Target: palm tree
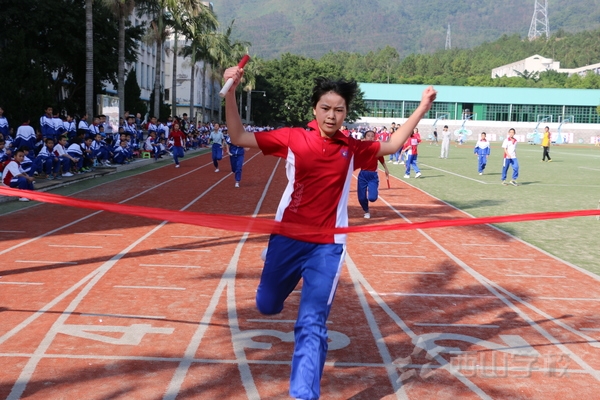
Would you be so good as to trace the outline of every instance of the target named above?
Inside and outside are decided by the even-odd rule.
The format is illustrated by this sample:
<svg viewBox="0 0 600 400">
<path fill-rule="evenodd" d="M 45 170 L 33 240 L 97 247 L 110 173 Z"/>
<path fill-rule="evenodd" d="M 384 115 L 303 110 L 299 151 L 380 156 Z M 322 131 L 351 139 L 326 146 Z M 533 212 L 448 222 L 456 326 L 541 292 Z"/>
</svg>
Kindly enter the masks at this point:
<svg viewBox="0 0 600 400">
<path fill-rule="evenodd" d="M 245 123 L 249 124 L 251 120 L 251 95 L 256 86 L 256 79 L 259 74 L 260 76 L 261 63 L 256 57 L 252 57 L 253 62 L 247 64 L 244 70 L 243 85 L 242 90 L 246 92 L 246 105 L 247 103 Z"/>
<path fill-rule="evenodd" d="M 86 0 L 85 6 L 86 22 L 86 61 L 85 106 L 85 111 L 89 116 L 93 116 L 93 90 L 94 86 L 93 51 L 93 0 Z"/>
<path fill-rule="evenodd" d="M 163 49 L 163 45 L 169 33 L 169 26 L 167 18 L 168 15 L 173 15 L 184 10 L 192 15 L 197 13 L 203 5 L 199 0 L 139 0 L 139 14 L 142 15 L 145 13 L 153 16 L 147 41 L 156 43 L 156 56 L 154 86 L 154 96 L 153 115 L 158 116 L 160 109 L 160 81 Z"/>
<path fill-rule="evenodd" d="M 190 104 L 190 118 L 194 115 L 195 72 L 196 60 L 203 55 L 202 50 L 208 48 L 213 44 L 212 35 L 218 26 L 218 21 L 215 15 L 209 7 L 202 5 L 199 11 L 193 15 L 183 10 L 177 14 L 174 23 L 175 35 L 172 90 L 174 102 L 176 98 L 177 46 L 177 34 L 179 29 L 183 33 L 185 37 L 191 41 L 191 44 L 184 47 L 181 52 L 184 57 L 191 56 Z M 175 105 L 173 108 L 173 115 L 177 114 Z M 201 52 L 197 53 L 200 48 Z"/>
<path fill-rule="evenodd" d="M 125 97 L 124 91 L 125 83 L 125 24 L 127 19 L 131 14 L 135 7 L 135 0 L 102 0 L 103 5 L 112 11 L 113 15 L 118 19 L 118 27 L 119 31 L 118 38 L 118 78 L 117 93 L 119 100 L 119 116 L 124 117 Z"/>
</svg>

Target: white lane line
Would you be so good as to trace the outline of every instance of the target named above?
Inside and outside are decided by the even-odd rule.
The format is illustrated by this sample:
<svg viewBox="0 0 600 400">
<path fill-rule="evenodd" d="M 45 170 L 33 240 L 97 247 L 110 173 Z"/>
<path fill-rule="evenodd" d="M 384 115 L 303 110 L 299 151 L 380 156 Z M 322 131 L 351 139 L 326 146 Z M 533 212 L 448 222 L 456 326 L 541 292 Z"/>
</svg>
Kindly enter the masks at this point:
<svg viewBox="0 0 600 400">
<path fill-rule="evenodd" d="M 173 238 L 183 238 L 200 239 L 219 239 L 219 237 L 213 236 L 170 236 Z"/>
<path fill-rule="evenodd" d="M 9 285 L 31 285 L 35 286 L 40 285 L 44 285 L 44 283 L 36 282 L 28 282 L 4 281 L 0 281 L 0 284 Z"/>
<path fill-rule="evenodd" d="M 563 353 L 567 355 L 591 375 L 591 376 L 600 381 L 600 371 L 597 371 L 540 325 L 532 318 L 509 300 L 508 297 L 532 310 L 547 319 L 577 335 L 585 339 L 589 345 L 600 349 L 600 342 L 578 331 L 534 306 L 530 303 L 520 298 L 484 276 L 475 270 L 444 247 L 429 235 L 423 229 L 417 229 L 418 232 L 445 254 L 464 270 L 472 276 L 514 312 L 518 315 L 550 342 L 559 348 Z M 384 198 L 380 197 L 380 199 L 406 221 L 412 222 L 398 211 L 388 202 Z"/>
<path fill-rule="evenodd" d="M 488 183 L 484 181 L 479 180 L 462 175 L 452 172 L 438 168 L 425 164 L 421 164 L 423 163 L 420 164 L 429 168 L 443 172 L 460 177 L 461 178 L 469 180 L 482 184 L 487 185 Z"/>
<path fill-rule="evenodd" d="M 398 375 L 397 368 L 399 363 L 406 363 L 403 359 L 392 360 L 391 356 L 379 328 L 365 295 L 365 291 L 370 294 L 373 299 L 377 304 L 396 324 L 411 340 L 414 345 L 417 345 L 419 336 L 401 319 L 375 291 L 359 270 L 348 253 L 346 256 L 346 265 L 365 316 L 380 354 L 385 364 L 389 379 L 397 399 L 408 399 L 408 395 L 404 389 L 403 382 Z M 466 377 L 453 365 L 438 354 L 430 354 L 439 364 L 443 368 L 481 398 L 486 400 L 491 399 L 484 391 Z"/>
<path fill-rule="evenodd" d="M 47 232 L 43 234 L 20 243 L 6 249 L 0 251 L 0 256 L 18 248 L 25 246 L 33 242 L 75 225 L 81 222 L 91 218 L 103 212 L 104 211 L 97 211 L 88 215 L 59 227 Z M 162 182 L 138 193 L 137 194 L 119 202 L 116 204 L 122 204 L 141 196 L 157 188 L 188 175 L 193 174 L 199 170 L 209 165 L 213 165 L 208 163 L 203 166 L 197 168 Z M 120 179 L 107 183 L 114 183 L 120 181 Z M 121 179 L 126 179 L 126 177 Z"/>
<path fill-rule="evenodd" d="M 0 230 L 0 233 L 25 233 L 25 231 L 9 230 Z"/>
<path fill-rule="evenodd" d="M 227 287 L 227 299 L 228 317 L 231 334 L 234 353 L 247 398 L 252 399 L 259 399 L 260 397 L 249 366 L 250 365 L 245 354 L 243 342 L 236 340 L 240 335 L 235 299 L 235 276 L 242 248 L 250 234 L 244 233 L 237 245 L 233 255 L 216 288 L 195 332 L 190 341 L 184 353 L 184 358 L 177 367 L 163 397 L 164 400 L 175 400 L 179 394 L 185 378 L 192 364 L 193 358 L 196 353 L 209 326 L 223 292 Z M 253 215 L 256 219 L 281 160 L 278 159 L 254 211 Z M 263 153 L 259 152 L 244 164 L 244 165 L 258 155 Z"/>
<path fill-rule="evenodd" d="M 140 289 L 161 290 L 186 290 L 186 288 L 176 287 L 172 287 L 152 286 L 143 286 L 123 285 L 114 285 L 113 288 L 132 289 Z"/>
<path fill-rule="evenodd" d="M 168 223 L 165 221 L 155 227 L 88 275 L 14 328 L 0 337 L 0 344 L 19 332 L 56 304 L 80 287 L 85 284 L 84 288 L 80 291 L 54 323 L 38 346 L 33 356 L 28 361 L 12 388 L 7 399 L 14 400 L 20 399 L 34 373 L 37 366 L 56 336 L 64 325 L 66 320 L 103 276 L 123 257 L 134 248 Z M 30 242 L 49 235 L 100 213 L 102 211 L 98 211 L 68 224 L 13 247 L 11 249 L 20 247 Z M 204 167 L 203 166 L 172 178 L 141 192 L 130 198 L 122 201 L 121 203 L 140 196 L 145 193 L 187 175 L 191 174 Z M 179 211 L 184 211 L 232 174 L 229 173 L 185 206 Z M 11 250 L 6 248 L 0 255 Z M 207 163 L 205 166 L 212 165 Z"/>
<path fill-rule="evenodd" d="M 490 260 L 509 261 L 535 261 L 535 259 L 531 258 L 513 258 L 493 257 L 480 257 L 480 259 L 485 260 Z"/>
<path fill-rule="evenodd" d="M 564 276 L 560 276 L 542 275 L 538 275 L 518 274 L 505 274 L 505 276 L 512 277 L 534 278 L 553 278 L 558 279 L 567 278 Z"/>
<path fill-rule="evenodd" d="M 401 258 L 426 258 L 426 256 L 410 255 L 394 255 L 378 254 L 374 254 L 373 257 L 382 257 Z"/>
<path fill-rule="evenodd" d="M 382 244 L 399 245 L 409 245 L 413 243 L 411 242 L 390 242 L 372 241 L 366 241 L 361 243 L 372 244 Z"/>
<path fill-rule="evenodd" d="M 92 317 L 110 317 L 115 318 L 136 319 L 166 319 L 166 316 L 157 316 L 139 315 L 117 314 L 92 313 L 82 313 L 78 314 L 81 316 Z"/>
<path fill-rule="evenodd" d="M 78 232 L 73 234 L 78 235 L 96 236 L 123 236 L 123 234 L 104 233 L 94 233 L 82 232 Z"/>
<path fill-rule="evenodd" d="M 386 296 L 412 297 L 418 297 L 429 298 L 427 297 L 436 298 L 494 298 L 497 296 L 489 295 L 479 295 L 457 294 L 445 294 L 415 293 L 391 292 L 387 293 L 371 293 L 371 295 Z"/>
<path fill-rule="evenodd" d="M 65 262 L 55 261 L 35 260 L 15 260 L 15 263 L 19 263 L 38 264 L 44 264 L 59 265 L 63 264 L 72 265 L 76 265 L 79 263 L 75 262 Z"/>
<path fill-rule="evenodd" d="M 478 243 L 476 244 L 462 244 L 462 246 L 469 246 L 486 247 L 510 247 L 510 245 L 506 244 L 488 244 Z"/>
<path fill-rule="evenodd" d="M 600 298 L 579 298 L 549 297 L 534 297 L 534 299 L 544 300 L 561 301 L 600 301 Z"/>
<path fill-rule="evenodd" d="M 203 267 L 199 266 L 184 265 L 164 264 L 139 264 L 139 266 L 144 267 L 157 267 L 174 268 L 178 268 L 195 269 L 199 269 Z"/>
<path fill-rule="evenodd" d="M 467 324 L 453 323 L 455 324 L 450 323 L 446 324 L 440 323 L 414 323 L 415 326 L 434 327 L 464 327 L 481 328 L 485 328 L 496 329 L 500 327 L 498 325 L 488 324 Z"/>
<path fill-rule="evenodd" d="M 600 328 L 581 328 L 578 330 L 583 331 L 600 332 Z"/>
<path fill-rule="evenodd" d="M 583 169 L 596 171 L 600 171 L 600 169 L 593 168 L 583 167 L 579 167 L 577 168 Z"/>
<path fill-rule="evenodd" d="M 101 246 L 97 246 L 77 245 L 67 245 L 69 244 L 62 245 L 58 245 L 50 244 L 49 247 L 66 248 L 76 248 L 95 249 L 99 249 L 104 248 Z"/>
<path fill-rule="evenodd" d="M 397 271 L 384 271 L 384 273 L 389 274 L 395 274 L 420 275 L 445 275 L 445 273 L 441 272 L 417 272 Z"/>
<path fill-rule="evenodd" d="M 414 207 L 443 207 L 446 205 L 442 204 L 416 204 L 404 203 L 400 203 L 396 205 L 399 207 L 403 207 L 405 206 Z"/>
<path fill-rule="evenodd" d="M 178 251 L 197 252 L 211 252 L 211 250 L 207 249 L 195 249 L 177 248 L 156 248 L 157 251 Z"/>
</svg>

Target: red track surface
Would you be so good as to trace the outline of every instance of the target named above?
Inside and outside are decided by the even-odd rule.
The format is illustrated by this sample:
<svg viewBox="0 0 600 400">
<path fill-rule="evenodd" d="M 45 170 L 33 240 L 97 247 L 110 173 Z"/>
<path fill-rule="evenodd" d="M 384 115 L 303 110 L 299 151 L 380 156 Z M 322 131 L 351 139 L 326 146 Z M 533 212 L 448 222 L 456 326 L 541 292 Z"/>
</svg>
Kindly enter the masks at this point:
<svg viewBox="0 0 600 400">
<path fill-rule="evenodd" d="M 0 217 L 0 398 L 61 399 L 186 399 L 286 399 L 298 293 L 291 294 L 281 315 L 266 317 L 255 311 L 254 296 L 262 265 L 260 254 L 267 242 L 266 235 L 246 235 L 180 224 L 160 224 L 147 219 L 47 205 L 42 205 Z M 354 234 L 349 236 L 348 257 L 328 324 L 331 343 L 322 384 L 323 399 L 427 399 L 432 398 L 565 399 L 596 398 L 600 384 L 600 279 L 556 259 L 489 226 Z M 207 155 L 185 160 L 177 171 L 171 165 L 79 193 L 76 197 L 181 210 L 272 218 L 286 183 L 283 161 L 253 153 L 248 154 L 241 189 L 234 189 L 231 173 L 215 173 Z M 414 222 L 439 218 L 464 217 L 463 213 L 400 181 L 392 181 L 392 189 L 381 189 L 379 201 L 371 206 L 372 222 L 396 222 L 402 216 Z M 352 191 L 350 205 L 351 224 L 363 224 L 362 212 Z"/>
</svg>

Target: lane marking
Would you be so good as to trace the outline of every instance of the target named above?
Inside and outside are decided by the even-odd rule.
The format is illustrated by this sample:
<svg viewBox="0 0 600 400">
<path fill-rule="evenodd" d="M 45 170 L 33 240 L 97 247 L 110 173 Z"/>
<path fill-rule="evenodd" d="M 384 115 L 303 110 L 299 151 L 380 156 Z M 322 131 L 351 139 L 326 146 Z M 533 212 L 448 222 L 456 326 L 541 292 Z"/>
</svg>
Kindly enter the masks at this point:
<svg viewBox="0 0 600 400">
<path fill-rule="evenodd" d="M 200 239 L 219 239 L 219 237 L 213 236 L 170 236 L 173 238 L 183 238 Z"/>
<path fill-rule="evenodd" d="M 404 274 L 413 275 L 411 274 L 420 275 L 445 275 L 445 273 L 441 272 L 416 272 L 396 271 L 384 271 L 384 273 L 391 274 Z"/>
<path fill-rule="evenodd" d="M 442 169 L 431 166 L 426 164 L 420 163 L 422 165 L 432 169 L 447 173 L 453 175 L 482 184 L 486 185 L 488 184 L 487 182 L 472 178 Z"/>
<path fill-rule="evenodd" d="M 541 326 L 532 318 L 509 300 L 506 296 L 550 320 L 558 325 L 583 338 L 593 347 L 600 348 L 600 342 L 580 332 L 565 324 L 515 295 L 481 274 L 467 264 L 439 243 L 422 229 L 417 229 L 418 232 L 445 254 L 464 270 L 472 276 L 490 292 L 494 295 L 551 343 L 558 347 L 563 353 L 568 355 L 594 378 L 600 381 L 600 371 L 595 370 L 581 358 Z M 388 202 L 382 197 L 379 198 L 406 221 L 412 222 L 398 211 Z"/>
<path fill-rule="evenodd" d="M 535 261 L 535 259 L 531 258 L 513 258 L 493 257 L 486 257 L 480 256 L 480 259 L 485 260 L 491 260 L 510 261 Z"/>
<path fill-rule="evenodd" d="M 558 276 L 542 275 L 538 275 L 518 274 L 507 274 L 504 276 L 513 277 L 533 278 L 557 278 L 555 279 L 567 278 L 564 276 Z"/>
<path fill-rule="evenodd" d="M 561 301 L 600 301 L 600 298 L 571 298 L 551 297 L 534 297 L 534 299 L 546 300 Z"/>
<path fill-rule="evenodd" d="M 56 319 L 32 356 L 25 365 L 10 392 L 8 399 L 17 400 L 21 398 L 39 363 L 54 340 L 64 326 L 66 320 L 105 274 L 122 258 L 133 249 L 165 225 L 168 221 L 163 221 L 99 267 L 51 302 L 41 310 L 29 317 L 19 325 L 0 337 L 0 344 L 23 329 L 49 309 L 50 304 L 55 304 L 84 284 L 86 284 L 61 315 Z M 207 189 L 179 211 L 185 211 L 219 184 L 227 179 L 233 173 L 229 173 Z M 174 180 L 190 174 L 204 167 L 199 168 L 170 179 L 137 194 L 134 198 Z M 96 212 L 38 237 L 43 237 L 100 213 Z M 249 160 L 262 153 L 259 152 Z M 13 248 L 22 247 L 22 244 Z"/>
<path fill-rule="evenodd" d="M 391 355 L 387 347 L 383 336 L 380 331 L 372 311 L 365 295 L 365 291 L 370 294 L 373 299 L 377 304 L 412 341 L 416 345 L 418 337 L 406 323 L 388 305 L 376 292 L 359 270 L 348 253 L 346 256 L 346 266 L 352 280 L 353 284 L 374 339 L 386 368 L 390 382 L 398 399 L 408 399 L 408 395 L 404 389 L 403 382 L 398 375 L 398 366 L 396 362 L 404 363 L 404 360 L 392 360 Z M 438 354 L 432 354 L 431 357 L 438 362 L 441 367 L 448 372 L 462 383 L 468 388 L 483 399 L 488 400 L 493 399 L 480 388 L 463 375 L 457 368 Z"/>
<path fill-rule="evenodd" d="M 184 265 L 164 264 L 139 264 L 139 266 L 144 267 L 157 267 L 174 268 L 178 268 L 195 269 L 199 269 L 203 267 L 199 266 Z"/>
<path fill-rule="evenodd" d="M 579 167 L 577 168 L 583 169 L 596 171 L 600 171 L 600 169 L 593 168 L 583 167 Z"/>
<path fill-rule="evenodd" d="M 65 229 L 91 218 L 103 212 L 104 211 L 98 211 L 83 217 L 35 237 L 0 251 L 0 256 L 21 247 Z M 141 196 L 155 189 L 188 175 L 195 173 L 195 172 L 212 164 L 212 162 L 185 173 L 179 175 L 173 178 L 167 180 L 140 192 L 135 195 L 121 201 L 116 204 L 122 204 Z M 113 183 L 129 177 L 125 177 L 106 183 Z M 147 170 L 143 173 L 149 172 Z M 40 206 L 43 203 L 39 203 Z M 93 189 L 91 188 L 86 190 Z"/>
<path fill-rule="evenodd" d="M 76 245 L 67 245 L 69 244 L 63 245 L 58 245 L 50 244 L 49 247 L 66 248 L 76 248 L 95 249 L 99 249 L 104 248 L 101 246 L 96 246 Z"/>
<path fill-rule="evenodd" d="M 132 289 L 141 289 L 162 290 L 186 290 L 186 288 L 176 287 L 172 287 L 152 286 L 143 286 L 123 285 L 114 285 L 113 288 Z"/>
<path fill-rule="evenodd" d="M 488 324 L 464 324 L 456 323 L 452 324 L 450 323 L 446 324 L 442 323 L 414 323 L 413 325 L 417 326 L 434 327 L 462 327 L 485 328 L 491 328 L 495 329 L 500 327 L 498 325 Z"/>
<path fill-rule="evenodd" d="M 412 297 L 421 297 L 428 298 L 426 297 L 437 298 L 446 298 L 444 297 L 453 298 L 494 298 L 497 296 L 489 295 L 479 295 L 457 294 L 439 294 L 417 293 L 388 292 L 390 293 L 371 293 L 371 295 L 386 296 Z"/>
<path fill-rule="evenodd" d="M 9 285 L 35 285 L 33 286 L 40 285 L 44 285 L 44 283 L 36 282 L 18 282 L 4 281 L 0 281 L 0 284 Z"/>
<path fill-rule="evenodd" d="M 104 233 L 97 233 L 81 232 L 77 232 L 72 234 L 78 235 L 97 236 L 123 236 L 123 234 Z"/>
<path fill-rule="evenodd" d="M 223 292 L 227 287 L 227 298 L 228 318 L 234 352 L 243 386 L 248 399 L 259 399 L 260 397 L 249 366 L 250 362 L 246 357 L 244 349 L 235 338 L 240 335 L 235 298 L 235 277 L 242 248 L 249 236 L 248 232 L 244 233 L 239 241 L 227 267 L 223 274 L 199 323 L 184 353 L 184 358 L 179 363 L 173 374 L 163 398 L 165 400 L 175 400 L 179 393 L 192 362 L 193 358 L 196 353 L 209 326 Z M 253 215 L 256 219 L 281 160 L 278 158 L 255 209 Z M 244 164 L 244 165 L 258 155 L 263 153 L 259 152 Z"/>
<path fill-rule="evenodd" d="M 579 330 L 581 331 L 585 331 L 600 332 L 600 328 L 580 328 Z"/>
<path fill-rule="evenodd" d="M 0 233 L 25 233 L 25 231 L 9 230 L 0 230 Z"/>
<path fill-rule="evenodd" d="M 205 249 L 192 249 L 180 248 L 182 249 L 174 248 L 157 248 L 154 250 L 161 251 L 179 251 L 198 252 L 210 252 L 213 250 Z"/>
<path fill-rule="evenodd" d="M 94 313 L 81 313 L 78 315 L 89 317 L 89 316 L 94 317 L 111 317 L 116 318 L 137 319 L 166 319 L 166 316 L 155 316 L 139 315 L 117 314 Z"/>
<path fill-rule="evenodd" d="M 64 265 L 62 264 L 71 265 L 76 265 L 79 263 L 75 262 L 65 262 L 55 261 L 35 260 L 16 260 L 13 262 L 18 263 L 41 264 Z"/>
</svg>

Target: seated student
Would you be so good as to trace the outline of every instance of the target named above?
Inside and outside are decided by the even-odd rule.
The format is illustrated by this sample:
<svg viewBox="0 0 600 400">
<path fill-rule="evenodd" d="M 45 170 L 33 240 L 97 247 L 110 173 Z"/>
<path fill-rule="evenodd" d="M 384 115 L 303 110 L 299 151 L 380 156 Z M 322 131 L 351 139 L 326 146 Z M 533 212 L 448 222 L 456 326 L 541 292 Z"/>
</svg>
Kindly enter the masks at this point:
<svg viewBox="0 0 600 400">
<path fill-rule="evenodd" d="M 83 164 L 82 169 L 85 173 L 91 171 L 94 165 L 94 161 L 93 152 L 91 148 L 91 144 L 95 141 L 91 138 L 86 138 L 84 142 L 81 145 L 82 152 L 83 156 Z"/>
<path fill-rule="evenodd" d="M 155 155 L 157 142 L 156 141 L 156 132 L 149 132 L 147 139 L 144 142 L 143 146 L 143 150 L 149 152 L 153 155 Z"/>
<path fill-rule="evenodd" d="M 66 177 L 70 177 L 74 175 L 70 172 L 72 163 L 76 163 L 79 159 L 68 154 L 65 147 L 67 143 L 67 139 L 64 135 L 58 138 L 58 143 L 54 147 L 54 154 L 59 158 L 59 162 L 62 168 L 62 176 Z"/>
<path fill-rule="evenodd" d="M 34 168 L 38 173 L 45 174 L 49 180 L 53 179 L 58 178 L 58 174 L 60 166 L 59 159 L 54 153 L 54 141 L 52 138 L 48 138 L 45 140 L 45 144 L 40 151 L 34 161 Z"/>
<path fill-rule="evenodd" d="M 6 149 L 6 143 L 4 139 L 0 139 L 0 171 L 1 173 L 3 169 L 11 160 L 12 156 L 12 152 L 8 149 Z"/>
<path fill-rule="evenodd" d="M 159 138 L 156 144 L 154 157 L 156 161 L 157 160 L 168 153 L 165 141 L 165 138 Z"/>
<path fill-rule="evenodd" d="M 121 140 L 120 145 L 115 148 L 114 151 L 113 162 L 119 164 L 129 164 L 129 159 L 131 159 L 132 155 L 128 149 L 127 148 L 127 144 L 126 140 Z"/>
<path fill-rule="evenodd" d="M 34 168 L 33 161 L 30 157 L 29 159 L 29 154 L 32 154 L 27 146 L 21 146 L 20 150 L 22 150 L 24 154 L 24 157 L 22 162 L 21 163 L 21 168 L 25 171 L 27 175 L 32 176 L 34 176 L 36 172 Z"/>
<path fill-rule="evenodd" d="M 33 182 L 34 178 L 26 173 L 21 166 L 25 155 L 22 149 L 19 149 L 14 152 L 14 159 L 5 166 L 2 179 L 4 184 L 13 188 L 18 188 L 24 190 L 34 190 Z M 22 196 L 19 201 L 28 201 L 30 200 Z"/>
<path fill-rule="evenodd" d="M 15 149 L 21 148 L 22 146 L 26 146 L 30 149 L 34 149 L 36 142 L 36 134 L 34 128 L 29 125 L 30 121 L 29 118 L 25 118 L 23 124 L 18 127 L 16 137 L 14 141 L 13 145 Z"/>
<path fill-rule="evenodd" d="M 104 166 L 112 166 L 108 160 L 112 158 L 113 154 L 109 149 L 109 145 L 105 142 L 100 134 L 96 134 L 94 141 L 91 144 L 92 155 L 92 159 L 96 161 L 100 164 Z"/>
<path fill-rule="evenodd" d="M 78 160 L 74 162 L 74 166 L 77 173 L 88 172 L 83 170 L 83 152 L 80 141 L 77 137 L 74 142 L 66 149 L 68 155 Z"/>
</svg>

